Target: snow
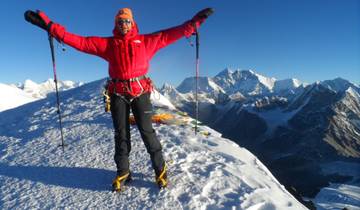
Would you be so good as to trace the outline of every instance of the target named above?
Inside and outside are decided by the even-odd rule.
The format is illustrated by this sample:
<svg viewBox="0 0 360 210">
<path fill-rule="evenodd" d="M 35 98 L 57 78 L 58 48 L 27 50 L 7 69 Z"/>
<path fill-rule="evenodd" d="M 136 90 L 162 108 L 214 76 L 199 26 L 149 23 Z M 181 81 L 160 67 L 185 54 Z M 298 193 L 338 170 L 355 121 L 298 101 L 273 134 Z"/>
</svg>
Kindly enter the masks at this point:
<svg viewBox="0 0 360 210">
<path fill-rule="evenodd" d="M 225 91 L 210 78 L 208 77 L 199 77 L 198 80 L 198 90 L 199 92 L 210 93 L 220 93 L 220 92 L 224 93 Z M 196 87 L 195 86 L 196 82 L 196 78 L 194 77 L 189 77 L 191 78 L 187 78 L 176 88 L 180 93 L 184 93 L 195 92 Z"/>
<path fill-rule="evenodd" d="M 248 95 L 253 95 L 266 94 L 270 92 L 274 86 L 276 79 L 274 78 L 269 78 L 259 74 L 251 70 L 242 70 L 238 69 L 235 71 L 233 71 L 227 68 L 221 72 L 213 78 L 214 82 L 224 89 L 228 94 L 232 94 L 239 91 L 243 94 Z"/>
<path fill-rule="evenodd" d="M 360 100 L 360 96 L 358 92 L 355 91 L 357 90 L 355 90 L 351 87 L 349 87 L 345 92 L 349 94 L 353 97 L 357 99 L 358 100 Z"/>
<path fill-rule="evenodd" d="M 176 88 L 170 85 L 165 83 L 161 89 L 160 90 L 161 93 L 165 98 L 170 99 L 171 99 L 171 103 L 174 105 L 178 105 L 177 104 L 182 102 L 183 101 L 188 101 L 187 96 L 185 93 L 184 95 L 177 91 Z"/>
<path fill-rule="evenodd" d="M 53 79 L 49 79 L 42 83 L 37 84 L 29 79 L 27 79 L 22 86 L 22 89 L 27 93 L 33 97 L 36 98 L 41 99 L 39 98 L 44 98 L 48 95 L 47 94 L 55 91 L 55 83 Z M 58 81 L 58 89 L 61 91 L 70 89 L 76 87 L 80 86 L 84 83 L 79 82 L 79 83 L 71 81 Z"/>
<path fill-rule="evenodd" d="M 190 124 L 180 125 L 175 124 L 165 125 L 153 124 L 162 145 L 165 158 L 169 165 L 170 187 L 160 191 L 154 183 L 154 176 L 150 160 L 136 127 L 131 127 L 132 148 L 130 159 L 133 180 L 124 192 L 116 194 L 109 191 L 111 182 L 115 175 L 115 169 L 113 159 L 113 132 L 110 114 L 105 113 L 100 92 L 104 81 L 96 81 L 68 91 L 61 92 L 65 141 L 67 145 L 64 154 L 59 146 L 60 140 L 54 96 L 0 113 L 0 209 L 52 209 L 56 208 L 77 209 L 95 208 L 100 209 L 264 209 L 306 209 L 277 181 L 266 167 L 250 152 L 227 139 L 221 138 L 221 134 L 205 126 L 200 126 L 201 130 L 209 131 L 212 135 L 208 136 L 198 134 L 196 137 Z M 170 112 L 177 117 L 176 110 L 154 107 L 156 112 Z M 154 103 L 163 107 L 168 107 L 160 97 L 153 97 Z"/>
<path fill-rule="evenodd" d="M 360 187 L 358 186 L 349 185 L 345 184 L 332 184 L 328 187 L 322 188 L 320 192 L 316 197 L 316 205 L 318 210 L 329 209 L 342 209 L 346 207 L 348 209 L 355 210 L 359 210 L 360 208 Z"/>
<path fill-rule="evenodd" d="M 247 110 L 252 113 L 256 114 L 260 117 L 265 120 L 268 128 L 265 135 L 266 135 L 270 136 L 276 129 L 277 127 L 286 125 L 288 122 L 288 120 L 292 118 L 299 110 L 299 109 L 294 110 L 289 112 L 282 110 L 284 109 L 278 108 L 272 109 L 267 111 L 257 112 L 251 107 L 247 107 L 249 108 Z"/>
<path fill-rule="evenodd" d="M 345 207 L 352 210 L 354 209 L 360 210 L 360 172 L 360 163 L 352 163 L 340 161 L 335 161 L 325 164 L 323 164 L 321 169 L 324 174 L 336 174 L 348 176 L 352 176 L 353 178 L 350 182 L 343 184 L 331 183 L 329 187 L 322 188 L 313 201 L 317 204 L 316 205 L 319 210 L 328 209 L 342 209 Z"/>
<path fill-rule="evenodd" d="M 153 102 L 153 106 L 161 107 L 165 107 L 169 109 L 175 110 L 176 109 L 174 105 L 165 97 L 159 93 L 156 89 L 154 89 L 151 95 L 151 99 Z"/>
<path fill-rule="evenodd" d="M 0 83 L 0 96 L 2 99 L 0 102 L 0 112 L 9 109 L 14 108 L 33 101 L 44 98 L 50 93 L 55 92 L 55 84 L 52 78 L 42 83 L 38 84 L 29 79 L 24 81 L 24 84 L 19 83 L 17 84 L 12 84 L 8 85 Z M 76 87 L 83 85 L 83 82 L 63 81 L 58 81 L 58 87 L 59 91 L 67 90 Z"/>
<path fill-rule="evenodd" d="M 25 93 L 20 89 L 16 88 L 16 87 L 0 83 L 0 96 L 1 100 L 0 107 L 0 112 L 6 110 L 11 109 L 18 106 L 34 101 L 35 99 Z"/>
<path fill-rule="evenodd" d="M 242 94 L 252 95 L 267 94 L 271 92 L 279 93 L 280 91 L 289 90 L 293 90 L 302 85 L 304 85 L 302 82 L 294 78 L 290 79 L 278 80 L 276 78 L 264 76 L 252 70 L 245 70 L 237 69 L 236 71 L 232 71 L 230 68 L 226 68 L 214 77 L 213 80 L 229 94 L 232 94 L 241 91 Z"/>
<path fill-rule="evenodd" d="M 228 67 L 226 68 L 216 75 L 215 77 L 227 77 L 231 78 L 233 76 L 230 76 L 234 73 L 233 70 Z"/>
<path fill-rule="evenodd" d="M 274 92 L 278 92 L 282 90 L 291 90 L 295 89 L 301 85 L 302 83 L 298 79 L 292 78 L 293 79 L 276 80 L 274 84 L 273 90 Z"/>
<path fill-rule="evenodd" d="M 245 95 L 244 97 L 240 92 L 236 92 L 236 93 L 230 95 L 229 98 L 233 101 L 240 101 L 245 99 Z"/>
<path fill-rule="evenodd" d="M 269 89 L 272 90 L 274 86 L 274 84 L 276 80 L 275 78 L 269 78 L 259 74 L 255 73 L 254 72 L 250 70 L 251 73 L 255 74 L 258 78 L 259 81 L 265 86 Z"/>
</svg>

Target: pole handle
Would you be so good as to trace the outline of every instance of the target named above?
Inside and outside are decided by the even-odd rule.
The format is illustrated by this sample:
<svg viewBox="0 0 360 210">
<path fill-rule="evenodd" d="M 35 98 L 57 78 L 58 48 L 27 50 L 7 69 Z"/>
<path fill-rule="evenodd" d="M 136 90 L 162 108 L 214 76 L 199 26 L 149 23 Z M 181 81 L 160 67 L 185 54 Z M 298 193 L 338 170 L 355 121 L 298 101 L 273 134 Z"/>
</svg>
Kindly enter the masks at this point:
<svg viewBox="0 0 360 210">
<path fill-rule="evenodd" d="M 47 31 L 47 29 L 48 29 L 46 24 L 43 19 L 42 19 L 38 13 L 31 10 L 27 10 L 24 14 L 24 17 L 26 21 L 43 29 Z"/>
</svg>

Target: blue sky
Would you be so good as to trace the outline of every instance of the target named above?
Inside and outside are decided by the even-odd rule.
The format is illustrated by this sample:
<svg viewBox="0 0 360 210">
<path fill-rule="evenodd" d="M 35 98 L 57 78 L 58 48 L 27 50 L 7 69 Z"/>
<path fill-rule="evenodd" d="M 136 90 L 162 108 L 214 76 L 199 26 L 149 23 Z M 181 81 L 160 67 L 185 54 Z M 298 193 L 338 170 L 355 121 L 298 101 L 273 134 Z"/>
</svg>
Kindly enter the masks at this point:
<svg viewBox="0 0 360 210">
<path fill-rule="evenodd" d="M 279 79 L 296 78 L 309 83 L 316 81 L 341 77 L 357 84 L 360 84 L 360 0 L 206 0 L 198 1 L 190 0 L 176 1 L 162 0 L 105 1 L 97 0 L 66 0 L 58 1 L 2 0 L 0 4 L 2 11 L 0 15 L 1 24 L 0 83 L 15 83 L 30 79 L 40 82 L 52 77 L 52 69 L 50 51 L 46 33 L 25 21 L 23 15 L 24 11 L 39 9 L 45 11 L 53 21 L 65 25 L 68 31 L 81 35 L 112 36 L 113 18 L 119 8 L 131 7 L 141 33 L 149 33 L 177 25 L 189 19 L 198 11 L 207 7 L 214 7 L 215 13 L 201 27 L 200 76 L 213 76 L 227 67 L 253 70 L 263 75 Z M 151 62 L 150 75 L 159 87 L 165 82 L 176 86 L 186 77 L 195 75 L 195 50 L 185 38 L 158 52 Z M 64 53 L 56 43 L 57 70 L 59 79 L 88 82 L 107 77 L 107 63 L 99 58 L 79 52 L 69 47 Z"/>
</svg>

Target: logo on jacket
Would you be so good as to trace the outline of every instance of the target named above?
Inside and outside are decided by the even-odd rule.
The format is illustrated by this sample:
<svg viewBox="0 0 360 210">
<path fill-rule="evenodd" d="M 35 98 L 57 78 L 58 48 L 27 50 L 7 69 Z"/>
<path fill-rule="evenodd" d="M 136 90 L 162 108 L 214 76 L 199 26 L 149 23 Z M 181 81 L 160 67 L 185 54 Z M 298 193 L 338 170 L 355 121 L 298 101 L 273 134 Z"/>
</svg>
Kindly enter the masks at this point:
<svg viewBox="0 0 360 210">
<path fill-rule="evenodd" d="M 139 40 L 134 40 L 133 42 L 138 44 L 142 42 Z"/>
</svg>

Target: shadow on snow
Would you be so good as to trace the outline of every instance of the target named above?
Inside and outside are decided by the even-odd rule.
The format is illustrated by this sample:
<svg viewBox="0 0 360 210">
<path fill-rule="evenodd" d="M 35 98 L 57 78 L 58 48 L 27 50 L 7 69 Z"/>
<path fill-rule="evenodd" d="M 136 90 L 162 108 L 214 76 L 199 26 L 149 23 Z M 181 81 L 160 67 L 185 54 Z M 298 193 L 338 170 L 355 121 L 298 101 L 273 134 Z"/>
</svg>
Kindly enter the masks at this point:
<svg viewBox="0 0 360 210">
<path fill-rule="evenodd" d="M 15 165 L 13 166 L 0 163 L 0 177 L 5 176 L 22 180 L 29 180 L 35 182 L 39 182 L 48 185 L 58 186 L 68 188 L 87 190 L 96 191 L 111 191 L 111 184 L 112 180 L 116 174 L 115 171 L 108 170 L 104 169 L 93 168 L 77 167 L 62 167 L 40 166 L 31 166 Z M 155 183 L 148 180 L 142 179 L 143 174 L 137 173 L 132 173 L 133 179 L 130 185 L 135 187 L 142 188 L 154 188 Z"/>
</svg>

